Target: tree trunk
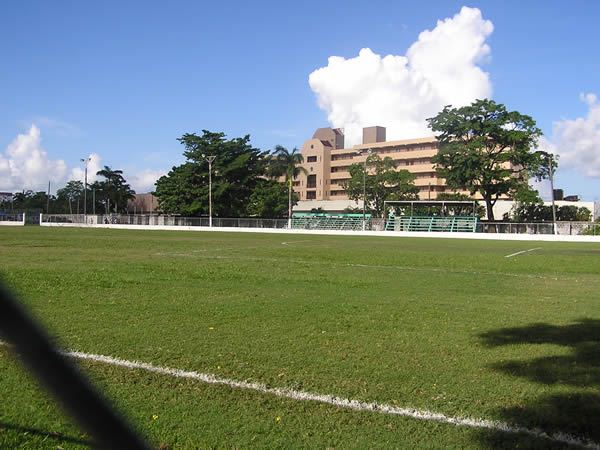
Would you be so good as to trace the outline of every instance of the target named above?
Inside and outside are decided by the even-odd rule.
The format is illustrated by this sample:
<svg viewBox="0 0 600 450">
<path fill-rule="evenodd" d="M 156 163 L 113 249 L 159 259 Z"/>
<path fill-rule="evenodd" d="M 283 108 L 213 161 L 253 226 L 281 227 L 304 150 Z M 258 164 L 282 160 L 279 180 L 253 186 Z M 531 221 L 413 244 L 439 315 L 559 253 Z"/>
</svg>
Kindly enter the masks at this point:
<svg viewBox="0 0 600 450">
<path fill-rule="evenodd" d="M 486 205 L 486 209 L 487 217 L 488 221 L 494 221 L 493 205 L 491 199 L 486 197 L 485 200 Z"/>
<path fill-rule="evenodd" d="M 291 225 L 292 207 L 292 182 L 291 178 L 290 178 L 288 186 L 288 228 L 291 229 Z"/>
</svg>

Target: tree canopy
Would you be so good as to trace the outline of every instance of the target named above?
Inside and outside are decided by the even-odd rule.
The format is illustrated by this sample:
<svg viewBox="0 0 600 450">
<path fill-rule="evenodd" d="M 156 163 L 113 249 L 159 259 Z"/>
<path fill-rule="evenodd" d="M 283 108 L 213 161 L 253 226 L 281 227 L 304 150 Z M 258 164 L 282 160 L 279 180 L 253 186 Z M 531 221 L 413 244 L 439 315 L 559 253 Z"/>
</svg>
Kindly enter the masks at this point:
<svg viewBox="0 0 600 450">
<path fill-rule="evenodd" d="M 94 183 L 90 186 L 95 192 L 96 199 L 105 202 L 105 213 L 116 212 L 125 212 L 127 207 L 127 201 L 135 197 L 135 192 L 126 181 L 121 170 L 113 170 L 110 166 L 106 166 L 101 170 L 96 173 L 105 179 Z"/>
<path fill-rule="evenodd" d="M 227 139 L 225 134 L 203 130 L 202 135 L 187 133 L 177 140 L 184 145 L 185 164 L 173 167 L 171 171 L 157 181 L 155 194 L 158 198 L 160 209 L 164 213 L 196 216 L 208 214 L 209 178 L 209 166 L 206 156 L 215 156 L 212 166 L 212 185 L 213 215 L 224 217 L 243 217 L 246 213 L 250 197 L 260 178 L 265 172 L 265 154 L 251 145 L 249 135 L 239 138 Z"/>
<path fill-rule="evenodd" d="M 458 108 L 447 106 L 434 117 L 427 119 L 430 127 L 440 142 L 439 152 L 433 159 L 439 175 L 446 179 L 447 186 L 456 190 L 467 190 L 471 195 L 480 194 L 486 204 L 488 220 L 494 220 L 493 206 L 500 197 L 514 195 L 528 185 L 529 178 L 548 178 L 548 158 L 535 150 L 538 139 L 542 133 L 533 118 L 515 111 L 508 111 L 504 105 L 486 99 L 477 100 L 470 105 Z"/>
<path fill-rule="evenodd" d="M 257 184 L 249 199 L 247 210 L 248 215 L 265 218 L 281 218 L 285 217 L 288 209 L 288 190 L 284 184 L 274 180 L 260 179 Z M 297 197 L 294 193 L 291 201 L 297 202 Z"/>
<path fill-rule="evenodd" d="M 281 145 L 277 145 L 273 154 L 268 160 L 267 169 L 267 175 L 274 177 L 284 177 L 288 192 L 288 219 L 291 219 L 293 205 L 297 203 L 297 197 L 293 192 L 293 181 L 302 173 L 307 173 L 306 169 L 300 165 L 303 163 L 303 157 L 296 147 L 290 151 Z"/>
<path fill-rule="evenodd" d="M 56 198 L 59 202 L 62 201 L 66 205 L 68 205 L 70 215 L 73 214 L 73 202 L 77 203 L 76 213 L 79 214 L 79 202 L 83 203 L 84 183 L 80 181 L 76 180 L 70 180 L 62 189 L 58 189 Z"/>
<path fill-rule="evenodd" d="M 384 201 L 389 200 L 406 200 L 417 199 L 418 188 L 414 184 L 415 176 L 406 170 L 396 170 L 396 164 L 391 157 L 380 158 L 377 154 L 372 154 L 367 157 L 367 167 L 366 176 L 363 162 L 350 165 L 349 171 L 351 178 L 342 184 L 347 193 L 349 198 L 356 201 L 363 200 L 363 190 L 366 185 L 366 208 L 377 216 L 382 217 L 384 213 Z"/>
</svg>

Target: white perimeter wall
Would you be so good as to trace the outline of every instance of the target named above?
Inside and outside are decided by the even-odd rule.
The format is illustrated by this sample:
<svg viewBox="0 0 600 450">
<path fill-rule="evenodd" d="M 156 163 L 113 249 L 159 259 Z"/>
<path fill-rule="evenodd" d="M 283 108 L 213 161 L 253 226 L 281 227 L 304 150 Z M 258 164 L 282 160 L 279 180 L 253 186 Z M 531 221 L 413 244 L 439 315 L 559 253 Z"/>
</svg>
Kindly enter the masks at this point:
<svg viewBox="0 0 600 450">
<path fill-rule="evenodd" d="M 24 226 L 26 217 L 24 213 L 22 216 L 22 220 L 18 221 L 0 221 L 0 226 Z"/>
<path fill-rule="evenodd" d="M 225 232 L 236 232 L 280 234 L 289 236 L 298 235 L 330 235 L 363 236 L 398 237 L 450 238 L 459 239 L 494 240 L 507 241 L 536 241 L 559 242 L 591 242 L 600 243 L 600 236 L 525 234 L 491 233 L 449 232 L 403 232 L 381 231 L 353 231 L 331 230 L 318 230 L 259 228 L 222 227 L 178 226 L 102 224 L 91 225 L 72 223 L 42 223 L 41 226 L 50 227 L 69 227 L 102 228 L 135 230 L 176 231 Z"/>
</svg>

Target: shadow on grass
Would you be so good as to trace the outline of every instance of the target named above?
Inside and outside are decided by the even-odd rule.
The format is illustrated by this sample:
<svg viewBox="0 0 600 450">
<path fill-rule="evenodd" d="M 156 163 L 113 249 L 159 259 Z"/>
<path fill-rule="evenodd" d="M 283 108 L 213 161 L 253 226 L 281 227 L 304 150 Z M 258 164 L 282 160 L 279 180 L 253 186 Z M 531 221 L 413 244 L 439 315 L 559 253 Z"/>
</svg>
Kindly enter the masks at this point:
<svg viewBox="0 0 600 450">
<path fill-rule="evenodd" d="M 54 440 L 57 444 L 61 442 L 66 443 L 78 444 L 91 447 L 92 443 L 89 441 L 55 432 L 48 431 L 16 425 L 4 422 L 0 422 L 0 431 L 5 430 L 14 431 L 20 434 L 26 434 L 32 436 L 39 436 L 43 438 Z"/>
<path fill-rule="evenodd" d="M 499 416 L 506 422 L 544 430 L 548 433 L 562 431 L 584 439 L 600 442 L 600 393 L 588 392 L 590 388 L 600 388 L 600 320 L 582 319 L 572 324 L 560 326 L 545 324 L 535 324 L 524 327 L 495 330 L 484 333 L 480 337 L 485 345 L 492 347 L 527 344 L 550 344 L 568 347 L 571 351 L 570 355 L 548 356 L 522 361 L 511 361 L 495 364 L 491 368 L 509 375 L 520 377 L 542 384 L 588 389 L 580 392 L 575 391 L 540 397 L 534 402 L 516 407 L 505 408 L 499 412 Z M 510 436 L 505 433 L 486 433 L 482 438 L 482 444 L 494 447 L 548 447 L 548 442 L 534 442 L 529 438 L 521 436 Z"/>
</svg>

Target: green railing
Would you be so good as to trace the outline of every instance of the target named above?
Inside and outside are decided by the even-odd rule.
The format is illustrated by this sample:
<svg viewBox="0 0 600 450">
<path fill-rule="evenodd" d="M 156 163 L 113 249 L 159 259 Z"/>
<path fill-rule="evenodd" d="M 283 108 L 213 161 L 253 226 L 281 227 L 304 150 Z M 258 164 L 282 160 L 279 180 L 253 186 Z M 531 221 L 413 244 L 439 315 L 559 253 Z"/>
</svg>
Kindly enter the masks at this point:
<svg viewBox="0 0 600 450">
<path fill-rule="evenodd" d="M 359 231 L 363 229 L 363 214 L 338 214 L 308 213 L 293 213 L 291 224 L 293 229 L 335 230 L 340 230 Z M 364 215 L 364 229 L 370 230 L 372 227 L 370 214 Z"/>
<path fill-rule="evenodd" d="M 466 216 L 399 216 L 388 218 L 385 228 L 386 231 L 414 231 L 437 232 L 476 232 L 478 217 Z"/>
</svg>

